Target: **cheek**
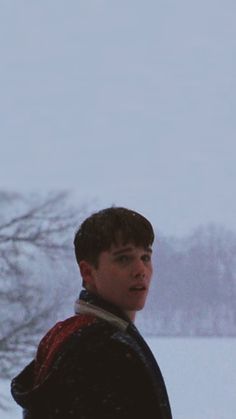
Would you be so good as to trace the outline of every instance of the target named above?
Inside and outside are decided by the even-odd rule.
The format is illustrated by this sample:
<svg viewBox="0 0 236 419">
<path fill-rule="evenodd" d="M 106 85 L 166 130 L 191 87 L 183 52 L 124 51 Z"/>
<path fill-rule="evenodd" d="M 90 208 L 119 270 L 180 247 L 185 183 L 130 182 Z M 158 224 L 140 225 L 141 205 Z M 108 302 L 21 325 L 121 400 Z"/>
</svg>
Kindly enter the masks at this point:
<svg viewBox="0 0 236 419">
<path fill-rule="evenodd" d="M 97 283 L 98 287 L 105 289 L 104 288 L 110 289 L 113 285 L 115 276 L 111 269 L 108 273 L 105 269 L 105 271 L 101 272 L 97 278 Z"/>
<path fill-rule="evenodd" d="M 153 272 L 153 268 L 151 267 L 150 266 L 149 273 L 149 281 L 151 281 Z"/>
</svg>

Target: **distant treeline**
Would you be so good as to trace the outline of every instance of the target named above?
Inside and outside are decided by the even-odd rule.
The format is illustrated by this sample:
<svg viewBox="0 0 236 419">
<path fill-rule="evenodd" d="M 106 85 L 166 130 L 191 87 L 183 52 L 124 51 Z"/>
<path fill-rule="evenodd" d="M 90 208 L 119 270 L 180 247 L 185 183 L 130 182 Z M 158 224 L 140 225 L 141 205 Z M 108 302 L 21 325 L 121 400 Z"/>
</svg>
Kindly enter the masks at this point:
<svg viewBox="0 0 236 419">
<path fill-rule="evenodd" d="M 208 225 L 196 229 L 190 236 L 182 238 L 160 237 L 157 243 L 154 254 L 154 269 L 155 273 L 147 307 L 139 323 L 145 334 L 155 334 L 167 336 L 236 336 L 236 234 L 220 226 L 214 225 Z"/>
</svg>

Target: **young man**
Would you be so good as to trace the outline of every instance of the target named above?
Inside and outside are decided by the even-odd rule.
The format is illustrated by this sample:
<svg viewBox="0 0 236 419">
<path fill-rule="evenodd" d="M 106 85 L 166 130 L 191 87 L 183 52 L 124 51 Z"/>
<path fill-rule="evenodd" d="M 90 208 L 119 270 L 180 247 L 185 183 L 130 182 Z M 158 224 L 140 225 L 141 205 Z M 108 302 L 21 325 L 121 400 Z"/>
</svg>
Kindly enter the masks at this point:
<svg viewBox="0 0 236 419">
<path fill-rule="evenodd" d="M 150 284 L 152 273 L 151 248 L 154 238 L 152 226 L 143 216 L 134 211 L 118 207 L 112 207 L 94 214 L 84 221 L 75 235 L 75 253 L 83 281 L 84 288 L 75 304 L 76 315 L 55 325 L 42 340 L 39 346 L 36 357 L 12 382 L 12 393 L 14 398 L 24 409 L 24 419 L 134 419 L 171 419 L 171 413 L 165 385 L 159 368 L 150 349 L 133 324 L 136 312 L 144 307 Z"/>
</svg>

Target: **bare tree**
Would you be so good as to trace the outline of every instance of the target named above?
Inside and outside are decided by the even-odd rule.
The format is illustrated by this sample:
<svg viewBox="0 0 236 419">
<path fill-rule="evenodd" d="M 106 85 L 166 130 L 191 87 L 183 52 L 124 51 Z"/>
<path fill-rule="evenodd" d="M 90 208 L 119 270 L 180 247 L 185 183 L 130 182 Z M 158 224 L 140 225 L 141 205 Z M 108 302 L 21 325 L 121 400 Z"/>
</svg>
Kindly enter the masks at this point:
<svg viewBox="0 0 236 419">
<path fill-rule="evenodd" d="M 66 287 L 60 287 L 62 277 L 67 275 L 68 265 L 73 253 L 72 245 L 73 231 L 83 213 L 82 207 L 77 215 L 68 203 L 68 197 L 65 193 L 55 194 L 45 197 L 35 196 L 27 199 L 21 195 L 4 192 L 0 192 L 0 311 L 1 319 L 0 334 L 1 378 L 9 378 L 21 365 L 26 357 L 30 357 L 38 339 L 56 315 L 58 308 L 58 301 L 64 297 Z M 55 286 L 55 276 L 57 281 Z"/>
<path fill-rule="evenodd" d="M 0 275 L 22 274 L 25 258 L 28 264 L 28 258 L 35 254 L 35 250 L 46 253 L 51 259 L 60 256 L 61 252 L 68 251 L 68 231 L 74 227 L 75 215 L 68 207 L 65 193 L 60 194 L 54 194 L 50 197 L 33 199 L 29 202 L 22 198 L 16 195 L 4 194 L 0 194 L 1 207 L 5 210 L 2 216 L 4 220 L 0 225 Z M 27 208 L 22 212 L 23 206 Z"/>
</svg>

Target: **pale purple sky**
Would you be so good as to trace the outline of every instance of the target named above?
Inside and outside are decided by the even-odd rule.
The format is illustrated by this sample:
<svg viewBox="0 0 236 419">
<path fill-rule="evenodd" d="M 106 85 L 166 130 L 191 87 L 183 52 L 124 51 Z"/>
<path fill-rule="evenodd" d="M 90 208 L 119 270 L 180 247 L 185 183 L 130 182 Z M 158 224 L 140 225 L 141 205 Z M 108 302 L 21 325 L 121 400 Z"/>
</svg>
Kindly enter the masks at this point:
<svg viewBox="0 0 236 419">
<path fill-rule="evenodd" d="M 1 54 L 0 77 L 0 189 L 26 192 L 65 189 L 71 190 L 74 202 L 90 202 L 91 210 L 114 204 L 128 206 L 144 213 L 164 234 L 183 234 L 200 224 L 215 222 L 236 230 L 236 200 L 235 196 L 236 158 L 236 42 L 236 3 L 232 0 L 219 1 L 207 0 L 192 1 L 186 0 L 170 1 L 113 0 L 27 1 L 12 0 L 0 2 L 0 46 Z"/>
</svg>

